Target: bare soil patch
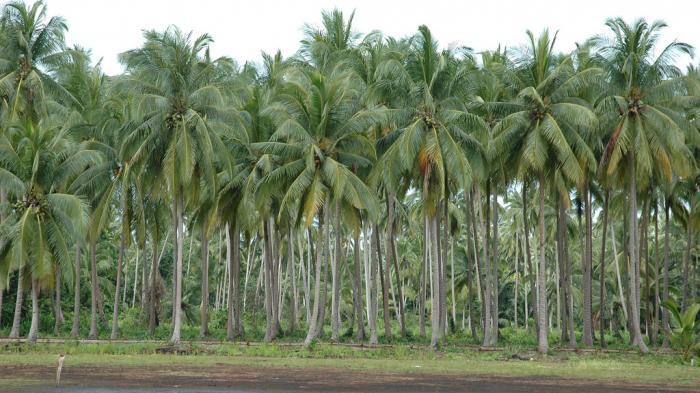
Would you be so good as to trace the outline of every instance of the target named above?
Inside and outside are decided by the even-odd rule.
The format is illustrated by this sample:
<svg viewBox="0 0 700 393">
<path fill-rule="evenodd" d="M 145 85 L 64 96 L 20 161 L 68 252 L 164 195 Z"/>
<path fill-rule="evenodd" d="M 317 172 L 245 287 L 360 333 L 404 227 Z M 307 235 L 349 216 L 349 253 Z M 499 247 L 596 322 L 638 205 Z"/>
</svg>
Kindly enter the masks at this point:
<svg viewBox="0 0 700 393">
<path fill-rule="evenodd" d="M 606 382 L 532 377 L 507 378 L 503 377 L 388 373 L 343 370 L 342 360 L 338 360 L 337 368 L 258 367 L 220 364 L 204 367 L 175 365 L 171 366 L 68 366 L 64 368 L 60 387 L 53 386 L 56 371 L 53 367 L 29 365 L 5 366 L 0 371 L 0 392 L 70 392 L 76 391 L 125 392 L 181 392 L 185 391 L 208 392 L 376 392 L 399 393 L 436 392 L 516 392 L 563 393 L 654 392 L 687 392 L 700 391 L 697 387 L 682 388 L 658 385 L 615 384 Z M 13 381 L 31 381 L 35 383 L 22 388 L 16 387 L 7 388 L 2 379 Z"/>
</svg>

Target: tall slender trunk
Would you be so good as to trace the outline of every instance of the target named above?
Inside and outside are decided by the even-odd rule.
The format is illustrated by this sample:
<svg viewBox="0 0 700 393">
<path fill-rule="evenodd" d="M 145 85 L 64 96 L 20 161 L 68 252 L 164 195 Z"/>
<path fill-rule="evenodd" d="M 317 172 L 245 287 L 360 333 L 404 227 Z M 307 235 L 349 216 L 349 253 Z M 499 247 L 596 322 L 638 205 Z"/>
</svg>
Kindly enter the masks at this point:
<svg viewBox="0 0 700 393">
<path fill-rule="evenodd" d="M 659 205 L 658 200 L 655 195 L 654 200 L 654 224 L 655 228 L 654 233 L 654 245 L 655 249 L 654 254 L 654 309 L 653 320 L 651 328 L 650 340 L 654 345 L 658 345 L 658 330 L 660 306 L 659 303 L 659 251 L 660 253 L 659 244 Z"/>
<path fill-rule="evenodd" d="M 423 254 L 422 263 L 420 271 L 420 275 L 419 302 L 420 306 L 419 311 L 419 333 L 420 337 L 426 337 L 426 332 L 425 326 L 426 324 L 426 301 L 427 297 L 426 292 L 426 282 L 427 270 L 430 264 L 429 237 L 429 225 L 427 215 L 425 215 L 423 233 Z"/>
<path fill-rule="evenodd" d="M 294 228 L 289 227 L 287 238 L 288 244 L 287 250 L 288 252 L 287 256 L 288 258 L 287 265 L 288 263 L 288 276 L 291 286 L 290 302 L 291 302 L 290 308 L 289 325 L 290 331 L 295 331 L 299 322 L 298 313 L 298 296 L 296 272 L 296 265 L 294 249 Z"/>
<path fill-rule="evenodd" d="M 482 251 L 483 249 L 482 265 L 480 270 L 483 295 L 482 309 L 483 311 L 482 319 L 483 333 L 483 346 L 490 346 L 492 341 L 491 337 L 493 333 L 492 320 L 492 302 L 491 298 L 492 294 L 491 270 L 490 248 L 490 227 L 489 223 L 490 213 L 490 186 L 487 182 L 486 193 L 484 200 L 485 210 L 485 218 L 480 215 L 480 225 L 483 229 L 483 238 Z M 482 212 L 480 207 L 479 212 Z"/>
<path fill-rule="evenodd" d="M 441 339 L 445 337 L 447 330 L 446 285 L 446 272 L 445 265 L 447 260 L 447 256 L 449 236 L 449 227 L 448 200 L 446 196 L 441 204 L 444 216 L 444 220 L 441 232 L 440 225 L 440 219 L 438 218 L 437 230 L 439 253 L 438 252 L 439 280 L 439 284 L 438 289 L 440 309 L 439 322 L 440 320 L 439 333 Z"/>
<path fill-rule="evenodd" d="M 149 290 L 148 309 L 149 319 L 148 327 L 149 335 L 153 336 L 155 332 L 157 315 L 156 316 L 157 296 L 157 282 L 159 258 L 158 255 L 158 237 L 155 230 L 151 240 L 152 243 L 151 268 Z"/>
<path fill-rule="evenodd" d="M 687 237 L 686 242 L 686 248 L 683 261 L 682 272 L 681 301 L 681 311 L 685 311 L 690 297 L 689 288 L 690 265 L 690 261 L 692 257 L 692 249 L 694 245 L 694 233 L 692 225 L 692 204 L 689 209 L 688 216 L 686 223 L 687 228 L 686 233 Z"/>
<path fill-rule="evenodd" d="M 25 269 L 24 266 L 20 266 L 18 270 L 17 288 L 16 295 L 15 307 L 13 317 L 13 322 L 9 336 L 9 338 L 18 338 L 20 334 L 21 314 L 23 302 L 24 292 L 24 273 Z"/>
<path fill-rule="evenodd" d="M 356 230 L 353 235 L 354 254 L 353 258 L 354 262 L 353 299 L 354 311 L 357 324 L 357 341 L 363 342 L 365 338 L 363 303 L 363 298 L 361 280 L 361 258 L 360 251 L 361 253 L 360 236 L 360 231 Z"/>
<path fill-rule="evenodd" d="M 61 302 L 62 288 L 61 269 L 57 266 L 55 266 L 54 279 L 54 283 L 55 283 L 53 304 L 54 308 L 54 334 L 58 335 L 62 326 L 65 322 L 62 310 Z M 0 309 L 1 312 L 1 306 Z"/>
<path fill-rule="evenodd" d="M 395 203 L 395 194 L 392 192 L 387 192 L 387 210 L 386 235 L 387 239 L 386 244 L 387 266 L 386 281 L 390 281 L 390 260 L 393 265 L 396 279 L 398 295 L 398 302 L 395 301 L 395 306 L 399 324 L 400 333 L 403 338 L 406 334 L 405 320 L 403 306 L 403 293 L 400 275 L 398 256 L 396 253 L 395 236 L 396 223 L 394 215 Z"/>
<path fill-rule="evenodd" d="M 496 346 L 498 341 L 499 333 L 499 326 L 498 322 L 499 318 L 499 273 L 498 269 L 499 259 L 499 231 L 498 227 L 499 213 L 499 205 L 497 197 L 497 192 L 493 191 L 492 194 L 492 209 L 493 231 L 492 245 L 493 245 L 492 259 L 493 259 L 491 266 L 492 271 L 491 275 L 492 296 L 492 309 L 491 314 L 493 320 L 492 324 L 493 330 L 491 333 L 491 346 Z"/>
<path fill-rule="evenodd" d="M 438 220 L 439 214 L 436 213 L 433 217 L 430 218 L 431 257 L 432 283 L 432 296 L 431 319 L 431 347 L 437 349 L 439 345 L 440 333 L 440 300 L 439 289 L 440 285 L 439 258 L 438 242 L 439 244 L 438 233 L 439 229 Z"/>
<path fill-rule="evenodd" d="M 634 149 L 630 149 L 628 156 L 629 196 L 629 248 L 631 267 L 629 274 L 630 282 L 630 301 L 633 307 L 630 311 L 631 325 L 632 344 L 639 347 L 641 353 L 647 353 L 648 349 L 642 338 L 640 323 L 639 282 L 639 267 L 638 232 L 639 230 L 637 216 L 636 162 L 634 153 Z"/>
<path fill-rule="evenodd" d="M 569 217 L 566 213 L 564 217 L 563 247 L 564 265 L 565 270 L 564 274 L 565 280 L 565 289 L 567 296 L 567 303 L 565 307 L 567 311 L 568 325 L 568 344 L 569 348 L 576 348 L 577 346 L 574 317 L 574 309 L 572 281 L 573 273 L 573 265 L 569 251 L 568 221 Z"/>
<path fill-rule="evenodd" d="M 136 245 L 140 249 L 143 256 L 143 260 L 141 272 L 142 272 L 141 283 L 142 281 L 141 290 L 141 298 L 140 302 L 141 308 L 144 312 L 147 312 L 148 297 L 149 285 L 147 256 L 146 258 L 145 239 L 144 242 Z"/>
<path fill-rule="evenodd" d="M 209 245 L 208 229 L 209 221 L 206 217 L 202 223 L 201 230 L 201 291 L 200 314 L 200 337 L 205 337 L 209 335 L 209 329 L 208 325 L 209 321 Z"/>
<path fill-rule="evenodd" d="M 327 256 L 326 252 L 327 246 L 326 242 L 327 238 L 326 233 L 329 220 L 330 206 L 328 195 L 321 211 L 319 234 L 320 246 L 316 248 L 316 254 L 314 296 L 314 304 L 312 316 L 309 326 L 307 336 L 304 342 L 304 346 L 308 347 L 318 335 L 318 333 L 323 327 L 318 325 L 324 323 L 320 316 L 322 309 L 325 308 L 325 300 L 321 293 L 325 291 L 320 287 L 326 285 L 325 281 L 322 282 L 322 277 L 323 271 L 322 266 L 325 262 Z"/>
<path fill-rule="evenodd" d="M 369 313 L 370 344 L 377 344 L 378 342 L 377 320 L 378 308 L 377 279 L 379 268 L 377 236 L 370 235 L 370 244 L 371 242 L 369 260 L 369 307 L 368 305 Z M 376 232 L 378 230 L 377 225 L 373 223 L 372 226 L 372 232 Z"/>
<path fill-rule="evenodd" d="M 183 228 L 184 224 L 183 220 L 184 198 L 184 193 L 181 186 L 175 196 L 176 218 L 175 230 L 174 232 L 176 248 L 175 272 L 175 280 L 176 286 L 174 307 L 173 330 L 171 341 L 172 344 L 177 345 L 180 343 L 181 335 L 182 311 L 182 283 L 183 261 L 183 245 L 184 241 Z"/>
<path fill-rule="evenodd" d="M 590 191 L 586 180 L 583 192 L 585 211 L 585 246 L 582 270 L 583 277 L 582 281 L 583 291 L 583 345 L 589 347 L 593 346 L 592 306 L 592 220 Z"/>
<path fill-rule="evenodd" d="M 666 198 L 665 203 L 664 253 L 663 274 L 663 303 L 667 302 L 669 298 L 669 276 L 670 254 L 670 201 Z M 662 311 L 662 329 L 664 333 L 663 336 L 662 349 L 666 351 L 670 350 L 670 343 L 669 339 L 670 331 L 669 321 L 670 319 L 669 312 L 665 307 Z"/>
<path fill-rule="evenodd" d="M 139 245 L 137 241 L 135 253 L 136 251 L 135 260 L 134 279 L 132 297 L 131 308 L 135 307 L 136 296 L 137 292 L 137 288 L 139 273 Z"/>
<path fill-rule="evenodd" d="M 303 232 L 301 237 L 297 238 L 298 247 L 300 259 L 300 274 L 302 278 L 302 287 L 304 299 L 304 304 L 306 319 L 306 323 L 308 327 L 311 317 L 311 304 L 309 282 L 310 281 L 307 275 L 306 260 L 312 257 L 304 258 L 304 250 L 302 244 Z"/>
<path fill-rule="evenodd" d="M 35 344 L 38 336 L 39 322 L 39 293 L 40 289 L 38 279 L 32 278 L 31 291 L 32 313 L 31 321 L 30 330 L 28 334 L 27 341 L 31 344 Z"/>
<path fill-rule="evenodd" d="M 112 323 L 111 339 L 114 340 L 118 338 L 119 333 L 119 329 L 118 325 L 120 296 L 123 265 L 124 265 L 124 255 L 126 244 L 126 237 L 123 229 L 120 238 L 120 242 L 117 265 L 117 274 L 115 288 L 115 292 Z"/>
<path fill-rule="evenodd" d="M 91 269 L 91 314 L 90 329 L 88 337 L 92 339 L 96 339 L 98 335 L 97 317 L 98 309 L 99 284 L 97 275 L 96 258 L 96 241 L 91 241 L 89 246 Z"/>
<path fill-rule="evenodd" d="M 615 235 L 614 226 L 611 226 L 611 240 L 614 260 L 618 291 L 619 296 L 622 307 L 625 320 L 629 319 L 628 313 L 627 306 L 625 299 L 620 270 L 618 258 L 618 252 L 617 252 Z"/>
<path fill-rule="evenodd" d="M 545 247 L 545 220 L 544 216 L 545 208 L 545 181 L 544 174 L 541 174 L 539 181 L 539 246 L 539 269 L 537 274 L 538 288 L 538 351 L 545 354 L 548 350 L 548 336 L 547 313 L 546 284 L 546 270 Z"/>
<path fill-rule="evenodd" d="M 516 227 L 515 236 L 515 249 L 514 268 L 515 272 L 514 277 L 514 289 L 513 293 L 514 297 L 513 304 L 513 326 L 517 329 L 519 324 L 518 323 L 518 300 L 520 280 L 520 269 L 519 265 L 520 253 L 520 240 L 518 236 L 518 231 Z"/>
<path fill-rule="evenodd" d="M 241 306 L 241 294 L 240 271 L 241 267 L 240 240 L 240 227 L 237 220 L 233 228 L 233 234 L 231 235 L 233 248 L 232 251 L 232 260 L 231 273 L 232 283 L 230 288 L 232 299 L 230 302 L 231 317 L 234 323 L 234 338 L 243 338 L 245 333 L 243 321 L 244 312 Z"/>
<path fill-rule="evenodd" d="M 378 264 L 380 282 L 382 293 L 383 319 L 384 325 L 384 334 L 387 341 L 391 341 L 391 328 L 389 306 L 389 280 L 390 276 L 389 269 L 389 260 L 388 260 L 390 252 L 387 246 L 386 255 L 387 255 L 386 266 L 383 262 L 381 251 L 381 240 L 378 227 L 373 233 L 376 243 L 376 249 Z"/>
<path fill-rule="evenodd" d="M 527 201 L 527 182 L 523 180 L 522 191 L 523 228 L 524 232 L 525 255 L 526 265 L 529 273 L 530 281 L 530 297 L 529 301 L 531 305 L 530 310 L 532 311 L 535 321 L 535 328 L 537 331 L 537 325 L 539 321 L 537 317 L 536 297 L 535 288 L 536 288 L 534 271 L 532 264 L 529 237 L 530 239 L 530 232 L 528 222 L 528 217 L 529 215 Z M 526 320 L 526 328 L 528 325 L 527 320 L 530 318 L 527 312 L 525 316 Z"/>
<path fill-rule="evenodd" d="M 270 220 L 266 220 L 263 224 L 264 240 L 264 251 L 263 255 L 264 265 L 264 290 L 266 318 L 266 331 L 264 341 L 268 342 L 274 339 L 274 312 L 273 307 L 274 297 L 272 287 L 274 274 L 273 263 L 274 256 L 272 250 L 272 234 L 269 224 Z"/>
<path fill-rule="evenodd" d="M 599 297 L 600 301 L 600 339 L 601 347 L 604 348 L 607 346 L 605 338 L 605 315 L 606 293 L 606 286 L 605 281 L 606 269 L 605 260 L 608 224 L 609 204 L 609 189 L 605 188 L 603 211 L 602 236 L 601 241 L 600 264 L 599 268 L 600 272 L 599 280 L 600 288 L 600 293 Z"/>
<path fill-rule="evenodd" d="M 646 304 L 645 307 L 645 334 L 649 336 L 651 313 L 650 301 L 650 284 L 649 282 L 650 278 L 649 274 L 650 272 L 648 246 L 648 229 L 650 216 L 649 203 L 649 199 L 646 195 L 643 199 L 641 232 L 639 249 L 643 256 L 645 269 L 645 276 L 644 299 Z M 641 256 L 640 258 L 640 270 L 641 268 Z M 638 298 L 641 296 L 638 293 Z"/>
<path fill-rule="evenodd" d="M 465 190 L 466 217 L 467 255 L 465 268 L 467 277 L 467 303 L 469 319 L 469 324 L 472 338 L 476 339 L 477 335 L 476 328 L 476 324 L 474 320 L 473 305 L 473 282 L 472 269 L 468 260 L 473 259 L 474 264 L 478 263 L 475 258 L 476 254 L 476 247 L 475 240 L 476 234 L 474 222 L 474 214 L 472 200 L 472 194 L 471 190 Z"/>
<path fill-rule="evenodd" d="M 341 221 L 340 200 L 336 200 L 335 205 L 334 220 L 335 250 L 335 256 L 333 260 L 332 273 L 332 299 L 331 322 L 331 341 L 339 341 L 340 317 L 340 288 L 342 284 L 340 274 L 342 255 L 343 257 L 342 246 L 342 234 Z"/>
</svg>

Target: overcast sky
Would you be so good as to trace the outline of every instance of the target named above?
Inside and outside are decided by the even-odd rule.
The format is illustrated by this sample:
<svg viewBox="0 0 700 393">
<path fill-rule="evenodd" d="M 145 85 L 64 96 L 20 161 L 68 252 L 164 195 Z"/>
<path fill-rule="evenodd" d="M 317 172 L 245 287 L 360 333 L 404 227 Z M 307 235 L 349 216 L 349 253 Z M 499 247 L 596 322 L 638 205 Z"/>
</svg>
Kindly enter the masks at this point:
<svg viewBox="0 0 700 393">
<path fill-rule="evenodd" d="M 247 60 L 259 61 L 261 51 L 273 52 L 279 49 L 287 57 L 298 49 L 304 23 L 319 25 L 321 9 L 339 8 L 349 13 L 356 9 L 354 28 L 363 33 L 378 29 L 389 35 L 401 37 L 413 34 L 420 24 L 427 24 L 442 47 L 453 44 L 470 46 L 476 50 L 493 49 L 498 45 L 516 46 L 525 43 L 525 30 L 530 29 L 537 33 L 546 27 L 559 31 L 557 50 L 566 52 L 593 34 L 606 32 L 605 18 L 620 16 L 629 21 L 642 17 L 650 20 L 663 19 L 669 26 L 664 33 L 665 41 L 677 39 L 700 48 L 700 26 L 698 20 L 700 0 L 661 1 L 657 0 L 593 0 L 574 2 L 563 0 L 492 0 L 475 3 L 470 1 L 416 0 L 391 1 L 369 0 L 244 0 L 191 0 L 47 0 L 50 14 L 64 16 L 69 22 L 68 44 L 79 44 L 92 50 L 95 60 L 102 58 L 104 70 L 110 74 L 122 72 L 122 68 L 117 59 L 117 53 L 142 45 L 142 29 L 163 29 L 172 23 L 184 30 L 211 34 L 215 41 L 211 48 L 214 55 L 227 55 L 242 63 Z M 684 67 L 691 59 L 678 61 Z"/>
</svg>

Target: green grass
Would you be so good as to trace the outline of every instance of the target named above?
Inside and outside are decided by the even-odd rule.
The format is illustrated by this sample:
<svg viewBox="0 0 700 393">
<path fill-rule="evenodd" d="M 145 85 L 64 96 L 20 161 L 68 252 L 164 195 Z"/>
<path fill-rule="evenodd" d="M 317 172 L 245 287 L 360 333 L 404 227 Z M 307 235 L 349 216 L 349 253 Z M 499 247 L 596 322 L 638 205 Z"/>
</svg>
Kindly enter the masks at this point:
<svg viewBox="0 0 700 393">
<path fill-rule="evenodd" d="M 329 367 L 363 371 L 443 374 L 506 376 L 511 377 L 551 377 L 648 384 L 659 384 L 683 386 L 700 386 L 700 367 L 692 367 L 686 364 L 677 356 L 643 355 L 624 353 L 556 353 L 530 361 L 514 360 L 511 355 L 518 351 L 511 347 L 498 352 L 485 352 L 453 346 L 446 346 L 443 351 L 437 352 L 425 348 L 405 345 L 377 348 L 359 348 L 318 343 L 307 349 L 298 346 L 227 344 L 208 345 L 196 344 L 189 346 L 187 355 L 165 355 L 155 353 L 160 344 L 82 344 L 72 342 L 64 344 L 5 345 L 0 352 L 0 365 L 19 364 L 52 366 L 55 361 L 55 353 L 66 352 L 69 365 L 138 366 L 175 365 L 199 368 L 217 364 L 257 366 L 262 367 L 305 367 L 320 368 Z"/>
</svg>

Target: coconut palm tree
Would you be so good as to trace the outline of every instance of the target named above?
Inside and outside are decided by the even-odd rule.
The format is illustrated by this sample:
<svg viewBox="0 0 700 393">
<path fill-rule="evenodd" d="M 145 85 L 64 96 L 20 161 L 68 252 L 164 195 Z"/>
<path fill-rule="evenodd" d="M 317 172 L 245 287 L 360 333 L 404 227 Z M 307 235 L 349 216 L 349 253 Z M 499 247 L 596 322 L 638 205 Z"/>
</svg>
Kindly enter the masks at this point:
<svg viewBox="0 0 700 393">
<path fill-rule="evenodd" d="M 538 323 L 538 350 L 542 353 L 548 352 L 548 344 L 546 283 L 545 232 L 545 198 L 548 181 L 554 174 L 553 169 L 558 168 L 565 177 L 575 183 L 580 182 L 583 176 L 570 142 L 577 129 L 593 129 L 597 123 L 595 115 L 589 108 L 569 99 L 582 86 L 593 77 L 590 73 L 575 73 L 570 57 L 559 58 L 554 52 L 556 34 L 552 37 L 546 29 L 537 39 L 528 31 L 529 45 L 516 61 L 519 90 L 515 101 L 497 105 L 508 113 L 494 129 L 493 154 L 504 157 L 504 162 L 513 162 L 521 179 L 531 175 L 538 180 L 539 196 L 539 266 L 537 279 L 539 296 L 537 309 Z"/>
<path fill-rule="evenodd" d="M 466 74 L 454 53 L 440 51 L 427 26 L 420 26 L 418 34 L 412 39 L 409 52 L 404 62 L 404 67 L 398 67 L 391 63 L 386 72 L 391 72 L 405 84 L 404 94 L 390 113 L 390 120 L 399 127 L 385 136 L 382 142 L 389 146 L 374 170 L 383 172 L 382 177 L 398 179 L 406 175 L 410 178 L 418 177 L 424 201 L 424 221 L 432 242 L 431 249 L 433 276 L 432 332 L 431 345 L 436 348 L 444 330 L 441 315 L 442 305 L 440 299 L 444 299 L 445 287 L 439 283 L 444 281 L 439 272 L 443 271 L 439 261 L 438 232 L 444 207 L 448 181 L 463 189 L 470 182 L 472 172 L 465 148 L 473 146 L 475 141 L 469 134 L 475 130 L 485 126 L 479 117 L 469 113 L 463 101 L 455 99 Z"/>
<path fill-rule="evenodd" d="M 222 136 L 230 133 L 230 111 L 225 106 L 226 73 L 232 69 L 233 64 L 229 58 L 212 59 L 209 55 L 210 36 L 202 35 L 193 39 L 191 33 L 184 33 L 175 27 L 170 27 L 163 32 L 149 31 L 144 32 L 145 43 L 142 47 L 122 53 L 119 60 L 127 67 L 127 75 L 119 80 L 116 88 L 132 92 L 138 102 L 137 123 L 127 136 L 122 150 L 136 173 L 148 172 L 148 177 L 162 179 L 163 187 L 160 191 L 160 196 L 170 200 L 173 217 L 173 241 L 176 252 L 174 270 L 175 290 L 172 343 L 179 344 L 182 319 L 182 272 L 185 210 L 187 201 L 197 199 L 199 182 L 203 181 L 210 185 L 216 184 L 214 158 L 227 160 L 226 148 L 222 141 Z"/>
<path fill-rule="evenodd" d="M 679 54 L 692 54 L 692 46 L 681 42 L 672 42 L 656 54 L 660 33 L 667 25 L 659 21 L 650 24 L 641 18 L 630 25 L 621 18 L 607 20 L 606 25 L 610 30 L 611 36 L 599 36 L 593 39 L 601 58 L 601 63 L 607 74 L 610 90 L 607 97 L 598 104 L 602 126 L 610 135 L 601 163 L 607 173 L 623 175 L 627 180 L 629 200 L 629 253 L 631 261 L 630 290 L 632 341 L 643 352 L 649 352 L 642 338 L 640 325 L 639 282 L 638 222 L 637 193 L 641 190 L 646 190 L 654 171 L 669 182 L 674 174 L 684 176 L 689 173 L 690 154 L 684 142 L 684 135 L 679 126 L 683 117 L 669 106 L 673 96 L 684 95 L 684 89 L 678 78 L 682 72 L 673 64 Z"/>
<path fill-rule="evenodd" d="M 30 7 L 22 1 L 11 1 L 1 7 L 0 24 L 3 34 L 0 68 L 0 94 L 3 98 L 2 122 L 30 121 L 35 123 L 48 115 L 47 101 L 59 96 L 68 102 L 71 98 L 62 86 L 55 81 L 47 70 L 52 69 L 61 62 L 64 52 L 64 36 L 67 26 L 64 19 L 56 16 L 47 19 L 47 9 L 43 1 L 38 1 Z M 18 280 L 15 315 L 10 337 L 18 337 L 23 297 L 23 280 Z M 4 124 L 3 128 L 8 128 L 10 124 Z M 20 268 L 19 274 L 21 278 L 23 272 Z"/>
<path fill-rule="evenodd" d="M 10 204 L 10 215 L 2 224 L 2 237 L 7 240 L 2 251 L 0 270 L 5 275 L 14 268 L 28 273 L 31 283 L 32 317 L 28 340 L 35 343 L 38 334 L 39 322 L 39 293 L 42 285 L 48 280 L 53 280 L 54 270 L 71 263 L 70 250 L 83 236 L 87 219 L 87 205 L 79 196 L 66 192 L 65 183 L 81 172 L 86 166 L 99 162 L 100 156 L 91 151 L 83 150 L 66 138 L 66 129 L 57 126 L 59 120 L 53 116 L 35 123 L 31 121 L 16 123 L 7 130 L 5 135 L 0 136 L 0 187 L 7 190 Z"/>
<path fill-rule="evenodd" d="M 356 76 L 338 69 L 326 74 L 314 69 L 292 69 L 289 74 L 289 80 L 281 90 L 277 103 L 270 106 L 266 111 L 276 126 L 276 130 L 269 141 L 261 144 L 265 151 L 279 156 L 282 161 L 281 165 L 266 175 L 261 184 L 260 194 L 263 200 L 276 192 L 279 197 L 279 216 L 289 214 L 308 228 L 313 223 L 315 218 L 319 218 L 321 246 L 317 248 L 315 287 L 315 306 L 305 344 L 309 345 L 320 333 L 321 290 L 321 274 L 322 266 L 329 249 L 327 234 L 327 226 L 333 211 L 331 202 L 348 204 L 357 209 L 367 210 L 371 217 L 377 217 L 377 203 L 376 198 L 358 176 L 349 169 L 354 166 L 360 167 L 367 164 L 367 156 L 373 156 L 373 147 L 366 134 L 367 130 L 382 118 L 378 109 L 361 109 L 359 105 L 359 94 Z"/>
</svg>

